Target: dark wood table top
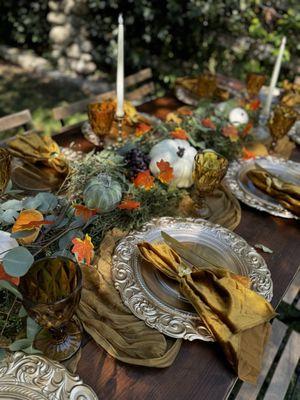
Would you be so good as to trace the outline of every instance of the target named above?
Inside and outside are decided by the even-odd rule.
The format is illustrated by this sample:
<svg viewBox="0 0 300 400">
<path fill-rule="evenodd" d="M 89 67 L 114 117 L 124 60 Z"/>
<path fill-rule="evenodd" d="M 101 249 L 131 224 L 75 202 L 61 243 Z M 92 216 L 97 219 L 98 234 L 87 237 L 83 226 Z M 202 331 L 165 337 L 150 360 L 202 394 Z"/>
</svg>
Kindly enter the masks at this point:
<svg viewBox="0 0 300 400">
<path fill-rule="evenodd" d="M 100 399 L 137 400 L 218 400 L 225 399 L 233 387 L 236 381 L 236 376 L 227 363 L 220 349 L 217 344 L 197 341 L 191 342 L 184 342 L 178 356 L 173 365 L 165 369 L 158 369 L 127 365 L 114 359 L 91 339 L 82 347 L 82 356 L 78 366 L 78 372 L 82 379 L 94 389 Z M 274 286 L 274 295 L 272 303 L 276 308 L 296 274 L 300 261 L 300 237 L 299 222 L 275 217 L 246 206 L 242 204 L 242 220 L 236 231 L 252 245 L 262 243 L 273 250 L 272 254 L 262 253 L 271 272 Z M 167 113 L 177 108 L 182 104 L 171 97 L 164 97 L 140 106 L 141 111 L 151 113 L 161 118 L 165 117 Z M 87 150 L 90 144 L 79 135 L 78 127 L 66 134 L 57 136 L 56 140 L 61 144 L 67 145 L 72 141 L 80 148 Z M 300 152 L 299 148 L 293 151 L 292 159 L 300 162 Z"/>
</svg>

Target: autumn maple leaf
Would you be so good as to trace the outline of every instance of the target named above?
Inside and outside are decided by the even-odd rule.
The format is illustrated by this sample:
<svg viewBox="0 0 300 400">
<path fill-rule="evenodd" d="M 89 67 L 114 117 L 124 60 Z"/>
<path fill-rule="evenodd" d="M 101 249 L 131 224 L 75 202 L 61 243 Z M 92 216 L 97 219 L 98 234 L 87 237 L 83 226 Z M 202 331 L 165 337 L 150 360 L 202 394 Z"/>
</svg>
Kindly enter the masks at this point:
<svg viewBox="0 0 300 400">
<path fill-rule="evenodd" d="M 251 151 L 244 147 L 243 147 L 242 151 L 242 155 L 243 159 L 247 160 L 255 157 L 256 156 L 254 152 Z"/>
<path fill-rule="evenodd" d="M 235 142 L 239 139 L 238 132 L 238 131 L 236 127 L 232 125 L 229 125 L 222 128 L 222 132 L 223 136 L 227 137 L 231 140 L 229 141 Z"/>
<path fill-rule="evenodd" d="M 9 282 L 17 286 L 19 285 L 20 279 L 19 277 L 15 277 L 8 275 L 4 269 L 3 265 L 0 262 L 0 280 L 8 281 Z"/>
<path fill-rule="evenodd" d="M 138 188 L 141 187 L 145 189 L 145 190 L 149 190 L 153 188 L 155 184 L 154 183 L 154 177 L 150 174 L 150 170 L 145 170 L 147 171 L 142 171 L 138 173 L 138 174 L 134 180 L 134 186 Z"/>
<path fill-rule="evenodd" d="M 250 132 L 253 127 L 253 126 L 252 122 L 248 122 L 244 128 L 242 132 L 245 136 L 246 135 Z"/>
<path fill-rule="evenodd" d="M 92 243 L 91 238 L 88 234 L 86 234 L 84 239 L 83 240 L 79 238 L 73 238 L 72 241 L 73 244 L 72 253 L 75 254 L 76 258 L 79 263 L 84 262 L 88 265 L 90 265 L 91 261 L 94 256 L 94 247 Z"/>
<path fill-rule="evenodd" d="M 40 221 L 31 221 L 25 224 L 20 225 L 20 230 L 28 230 L 40 227 L 45 225 L 49 225 L 54 223 L 54 221 L 44 220 Z"/>
<path fill-rule="evenodd" d="M 171 136 L 175 139 L 187 140 L 188 138 L 187 132 L 184 129 L 180 128 L 175 128 L 174 130 L 170 132 Z"/>
<path fill-rule="evenodd" d="M 170 183 L 174 177 L 173 173 L 173 169 L 168 161 L 161 160 L 160 161 L 156 163 L 158 168 L 159 168 L 160 172 L 157 177 L 162 183 Z"/>
<path fill-rule="evenodd" d="M 210 118 L 205 118 L 201 120 L 202 125 L 206 128 L 208 128 L 214 130 L 216 129 L 216 125 L 214 124 Z"/>
<path fill-rule="evenodd" d="M 116 207 L 122 210 L 131 210 L 139 208 L 141 203 L 140 202 L 129 199 L 125 199 Z"/>
<path fill-rule="evenodd" d="M 136 126 L 135 135 L 135 136 L 139 137 L 150 131 L 153 128 L 149 125 L 144 123 L 140 123 Z"/>
<path fill-rule="evenodd" d="M 88 221 L 91 217 L 97 214 L 97 210 L 95 209 L 91 209 L 81 204 L 74 204 L 73 206 L 75 209 L 75 216 L 82 218 L 84 221 Z"/>
</svg>

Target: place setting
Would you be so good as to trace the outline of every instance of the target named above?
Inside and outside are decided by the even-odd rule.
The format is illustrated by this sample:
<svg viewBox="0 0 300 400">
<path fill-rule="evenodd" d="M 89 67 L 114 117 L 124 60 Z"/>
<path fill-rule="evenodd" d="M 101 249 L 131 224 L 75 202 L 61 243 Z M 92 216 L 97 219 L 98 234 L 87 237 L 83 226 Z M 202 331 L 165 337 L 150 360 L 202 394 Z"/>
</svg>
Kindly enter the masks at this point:
<svg viewBox="0 0 300 400">
<path fill-rule="evenodd" d="M 70 128 L 72 140 L 71 145 L 60 147 L 60 139 L 68 130 L 68 126 L 52 137 L 34 130 L 16 135 L 4 141 L 0 148 L 0 399 L 96 400 L 103 397 L 129 399 L 126 386 L 128 376 L 142 382 L 152 368 L 166 369 L 163 375 L 179 373 L 177 357 L 183 345 L 194 366 L 195 360 L 190 348 L 197 354 L 207 354 L 214 364 L 206 364 L 205 356 L 196 359 L 208 370 L 213 365 L 218 370 L 213 379 L 223 374 L 231 385 L 238 379 L 242 387 L 257 388 L 265 371 L 265 362 L 280 317 L 277 306 L 283 294 L 279 290 L 281 273 L 284 289 L 291 283 L 296 271 L 294 264 L 284 262 L 294 249 L 292 241 L 300 215 L 300 171 L 298 139 L 299 109 L 299 84 L 279 80 L 287 39 L 280 36 L 272 73 L 247 72 L 242 80 L 216 73 L 214 68 L 200 68 L 194 73 L 184 69 L 172 81 L 172 93 L 163 96 L 165 119 L 159 119 L 157 97 L 149 101 L 155 111 L 148 114 L 141 112 L 127 92 L 124 64 L 128 49 L 124 54 L 124 25 L 130 27 L 130 17 L 119 15 L 117 28 L 115 93 L 86 99 L 83 113 L 89 119 Z M 146 388 L 133 398 L 154 398 L 157 393 Z M 85 139 L 95 146 L 88 154 L 79 149 Z M 260 220 L 263 233 L 256 232 L 255 220 Z M 122 392 L 117 392 L 118 376 L 122 376 Z M 190 370 L 181 352 L 182 368 Z M 256 219 L 246 211 L 245 205 L 252 208 Z M 264 213 L 268 214 L 270 229 L 264 221 Z"/>
</svg>

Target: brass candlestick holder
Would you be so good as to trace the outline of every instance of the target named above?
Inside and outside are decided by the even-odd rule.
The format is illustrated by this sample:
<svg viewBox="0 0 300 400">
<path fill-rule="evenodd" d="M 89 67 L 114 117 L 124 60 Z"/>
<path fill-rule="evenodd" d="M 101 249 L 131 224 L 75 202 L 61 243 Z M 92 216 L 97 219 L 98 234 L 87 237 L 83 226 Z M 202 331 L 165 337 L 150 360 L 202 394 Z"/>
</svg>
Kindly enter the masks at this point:
<svg viewBox="0 0 300 400">
<path fill-rule="evenodd" d="M 118 146 L 122 144 L 123 142 L 123 128 L 124 114 L 121 116 L 116 115 L 115 118 L 117 122 L 117 129 L 118 133 L 117 140 L 117 144 Z"/>
</svg>

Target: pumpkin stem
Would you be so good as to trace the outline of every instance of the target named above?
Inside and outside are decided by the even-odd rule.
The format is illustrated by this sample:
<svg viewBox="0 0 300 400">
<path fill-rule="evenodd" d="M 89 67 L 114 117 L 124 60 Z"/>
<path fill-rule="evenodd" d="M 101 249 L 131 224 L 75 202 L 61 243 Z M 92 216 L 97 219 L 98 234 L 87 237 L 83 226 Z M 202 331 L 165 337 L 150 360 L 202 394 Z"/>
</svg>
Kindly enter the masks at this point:
<svg viewBox="0 0 300 400">
<path fill-rule="evenodd" d="M 111 177 L 108 175 L 104 173 L 101 173 L 97 175 L 97 179 L 104 185 L 102 186 L 109 188 L 111 185 Z"/>
<path fill-rule="evenodd" d="M 182 158 L 183 157 L 185 152 L 185 148 L 181 147 L 178 147 L 178 149 L 177 153 L 178 157 Z"/>
</svg>

